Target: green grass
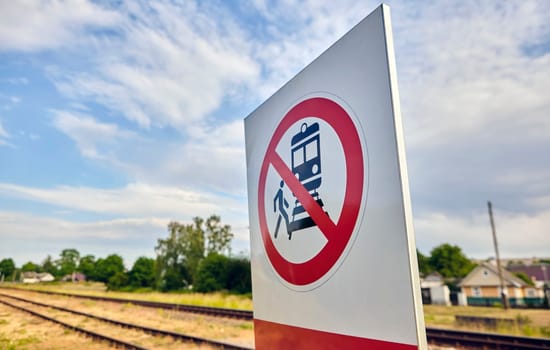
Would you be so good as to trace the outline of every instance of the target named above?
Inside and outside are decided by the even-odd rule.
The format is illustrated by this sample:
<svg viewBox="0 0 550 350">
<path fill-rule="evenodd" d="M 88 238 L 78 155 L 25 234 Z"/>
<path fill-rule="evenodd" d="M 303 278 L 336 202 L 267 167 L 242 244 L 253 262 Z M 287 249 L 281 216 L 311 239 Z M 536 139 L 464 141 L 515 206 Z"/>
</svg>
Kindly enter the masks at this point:
<svg viewBox="0 0 550 350">
<path fill-rule="evenodd" d="M 491 307 L 472 307 L 456 306 L 450 307 L 434 305 L 424 305 L 424 317 L 426 325 L 435 327 L 461 329 L 484 332 L 498 333 L 523 336 L 550 338 L 550 310 L 538 309 L 513 309 L 505 310 L 501 308 Z M 504 322 L 498 322 L 496 327 L 490 327 L 480 324 L 458 324 L 455 320 L 456 315 L 487 317 L 514 320 L 512 324 Z"/>
<path fill-rule="evenodd" d="M 62 293 L 93 296 L 103 296 L 131 300 L 133 299 L 151 301 L 216 307 L 249 310 L 252 310 L 252 299 L 250 294 L 244 295 L 238 295 L 220 292 L 204 294 L 202 293 L 193 293 L 189 291 L 164 293 L 153 291 L 140 290 L 139 292 L 124 292 L 106 291 L 104 284 L 95 282 L 76 283 L 66 282 L 57 282 L 53 283 L 31 285 L 13 284 L 6 284 L 7 286 L 14 287 L 21 289 L 58 292 Z"/>
<path fill-rule="evenodd" d="M 0 333 L 0 350 L 20 350 L 25 349 L 27 345 L 38 343 L 41 341 L 35 336 L 30 336 L 17 339 L 14 339 L 8 335 L 4 334 L 5 333 Z"/>
<path fill-rule="evenodd" d="M 244 322 L 239 325 L 239 328 L 244 329 L 253 329 L 254 327 L 252 322 Z"/>
</svg>

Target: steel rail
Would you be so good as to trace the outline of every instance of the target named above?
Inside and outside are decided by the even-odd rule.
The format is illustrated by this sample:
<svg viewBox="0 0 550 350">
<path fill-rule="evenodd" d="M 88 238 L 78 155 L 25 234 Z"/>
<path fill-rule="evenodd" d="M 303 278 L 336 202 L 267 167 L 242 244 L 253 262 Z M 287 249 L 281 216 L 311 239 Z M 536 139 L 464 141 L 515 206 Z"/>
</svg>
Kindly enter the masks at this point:
<svg viewBox="0 0 550 350">
<path fill-rule="evenodd" d="M 252 348 L 220 341 L 218 341 L 186 334 L 169 331 L 148 327 L 138 325 L 116 320 L 103 317 L 75 310 L 43 303 L 2 293 L 0 293 L 0 296 L 11 298 L 23 302 L 70 313 L 83 316 L 119 326 L 125 328 L 134 329 L 156 336 L 168 336 L 176 340 L 180 340 L 197 344 L 208 344 L 225 350 L 252 350 Z"/>
<path fill-rule="evenodd" d="M 550 349 L 550 339 L 530 337 L 522 337 L 507 335 L 466 331 L 462 331 L 434 328 L 426 328 L 427 339 L 430 344 L 443 345 L 479 349 L 516 350 L 516 349 L 539 350 Z"/>
<path fill-rule="evenodd" d="M 22 307 L 17 305 L 12 304 L 4 300 L 0 299 L 0 303 L 16 309 L 30 314 L 34 316 L 57 324 L 63 327 L 82 334 L 91 338 L 95 340 L 105 341 L 116 347 L 120 347 L 124 349 L 131 350 L 148 350 L 148 349 L 135 344 L 130 343 L 101 334 L 72 325 L 66 323 L 37 312 Z"/>
<path fill-rule="evenodd" d="M 204 314 L 217 317 L 225 317 L 246 320 L 253 320 L 253 312 L 248 310 L 234 309 L 213 307 L 184 304 L 157 302 L 141 300 L 127 299 L 77 294 L 46 291 L 8 287 L 2 286 L 1 288 L 24 291 L 28 291 L 52 295 L 56 295 L 90 299 L 90 300 L 105 301 L 119 303 L 130 303 L 134 305 L 188 312 L 193 313 Z"/>
</svg>

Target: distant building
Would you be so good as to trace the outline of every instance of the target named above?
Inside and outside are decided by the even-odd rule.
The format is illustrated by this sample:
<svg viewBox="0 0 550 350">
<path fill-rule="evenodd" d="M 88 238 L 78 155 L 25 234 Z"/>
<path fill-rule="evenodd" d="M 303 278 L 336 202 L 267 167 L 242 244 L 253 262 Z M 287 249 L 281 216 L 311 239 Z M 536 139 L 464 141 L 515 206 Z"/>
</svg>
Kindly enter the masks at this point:
<svg viewBox="0 0 550 350">
<path fill-rule="evenodd" d="M 466 297 L 468 305 L 487 306 L 495 305 L 502 303 L 501 296 L 501 287 L 498 270 L 496 266 L 490 263 L 484 262 L 469 273 L 459 284 L 459 286 Z M 504 292 L 507 296 L 510 305 L 519 307 L 530 306 L 539 306 L 543 305 L 544 299 L 543 289 L 536 286 L 531 286 L 505 269 L 502 269 L 503 282 L 505 287 Z"/>
<path fill-rule="evenodd" d="M 65 275 L 62 279 L 62 281 L 83 282 L 86 281 L 86 275 L 83 274 L 79 272 L 74 272 L 71 274 Z"/>
<path fill-rule="evenodd" d="M 441 274 L 437 272 L 433 272 L 423 278 L 421 278 L 421 286 L 424 288 L 436 287 L 444 285 L 444 280 Z"/>
<path fill-rule="evenodd" d="M 521 272 L 526 274 L 533 282 L 536 286 L 542 288 L 545 284 L 550 286 L 550 264 L 539 263 L 530 265 L 517 264 L 508 265 L 507 268 L 510 272 L 515 273 Z"/>
<path fill-rule="evenodd" d="M 22 272 L 22 282 L 28 284 L 44 282 L 50 282 L 55 280 L 54 276 L 49 273 L 24 272 L 23 274 Z"/>
<path fill-rule="evenodd" d="M 444 279 L 438 272 L 434 272 L 421 279 L 420 280 L 423 304 L 451 305 L 450 298 L 450 292 L 448 287 L 444 283 Z"/>
</svg>

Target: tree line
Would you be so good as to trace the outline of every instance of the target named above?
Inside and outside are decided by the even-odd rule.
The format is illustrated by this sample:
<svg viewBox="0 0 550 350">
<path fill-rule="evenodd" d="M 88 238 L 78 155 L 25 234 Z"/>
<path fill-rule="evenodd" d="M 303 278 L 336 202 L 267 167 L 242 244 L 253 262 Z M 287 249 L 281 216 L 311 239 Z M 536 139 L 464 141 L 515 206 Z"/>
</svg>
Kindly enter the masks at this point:
<svg viewBox="0 0 550 350">
<path fill-rule="evenodd" d="M 122 290 L 153 289 L 162 291 L 191 290 L 199 292 L 209 292 L 223 290 L 238 293 L 251 293 L 250 261 L 244 257 L 231 257 L 231 243 L 233 236 L 230 226 L 222 224 L 219 216 L 212 215 L 206 219 L 195 217 L 191 224 L 183 224 L 175 221 L 168 224 L 168 237 L 158 240 L 155 248 L 156 258 L 142 256 L 137 259 L 129 270 L 125 269 L 123 258 L 117 254 L 112 254 L 104 258 L 97 258 L 93 255 L 81 255 L 77 249 L 63 249 L 57 260 L 49 256 L 40 264 L 28 262 L 17 269 L 12 258 L 0 260 L 0 275 L 7 280 L 19 280 L 22 272 L 47 272 L 59 279 L 77 272 L 84 274 L 87 280 L 106 283 L 108 290 Z"/>
<path fill-rule="evenodd" d="M 417 250 L 418 267 L 420 274 L 427 275 L 433 272 L 437 272 L 446 278 L 462 278 L 464 277 L 475 268 L 476 264 L 466 257 L 459 246 L 444 243 L 432 249 L 429 255 L 425 255 Z"/>
<path fill-rule="evenodd" d="M 176 221 L 168 223 L 168 236 L 157 240 L 155 248 L 156 258 L 142 256 L 137 259 L 129 270 L 125 269 L 123 258 L 117 254 L 111 254 L 104 258 L 97 258 L 93 255 L 82 255 L 75 249 L 64 249 L 55 261 L 50 255 L 40 264 L 28 262 L 17 269 L 11 257 L 0 261 L 0 278 L 18 280 L 22 272 L 48 272 L 58 280 L 77 271 L 84 274 L 87 280 L 105 283 L 110 290 L 122 290 L 151 289 L 163 291 L 188 290 L 207 292 L 225 290 L 237 293 L 251 293 L 250 261 L 244 257 L 231 257 L 231 243 L 233 236 L 230 226 L 222 224 L 219 216 L 212 215 L 206 219 L 195 217 L 190 224 L 183 224 Z M 464 278 L 476 265 L 462 253 L 461 247 L 444 243 L 432 249 L 427 256 L 417 250 L 419 272 L 424 276 L 436 271 L 445 278 Z M 528 283 L 532 283 L 528 277 L 516 274 Z"/>
</svg>

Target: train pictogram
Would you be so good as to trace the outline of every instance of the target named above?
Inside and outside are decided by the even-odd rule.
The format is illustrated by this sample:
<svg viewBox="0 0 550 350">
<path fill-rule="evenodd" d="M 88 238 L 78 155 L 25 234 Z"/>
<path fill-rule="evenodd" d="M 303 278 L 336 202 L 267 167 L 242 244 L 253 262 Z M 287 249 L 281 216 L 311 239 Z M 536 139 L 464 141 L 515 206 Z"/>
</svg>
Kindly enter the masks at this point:
<svg viewBox="0 0 550 350">
<path fill-rule="evenodd" d="M 309 125 L 302 122 L 299 132 L 292 137 L 291 142 L 291 168 L 292 172 L 321 208 L 325 207 L 323 201 L 320 197 L 318 190 L 322 183 L 321 153 L 320 144 L 320 130 L 319 123 L 315 122 Z M 288 238 L 292 239 L 292 233 L 307 228 L 312 227 L 317 225 L 307 212 L 299 200 L 296 197 L 292 214 L 292 220 L 289 220 L 285 208 L 289 207 L 282 195 L 283 180 L 274 200 L 274 210 L 279 212 L 274 238 L 276 238 L 280 225 L 282 219 L 284 218 L 287 225 L 287 230 Z"/>
</svg>

